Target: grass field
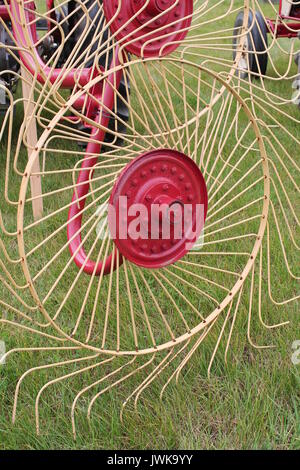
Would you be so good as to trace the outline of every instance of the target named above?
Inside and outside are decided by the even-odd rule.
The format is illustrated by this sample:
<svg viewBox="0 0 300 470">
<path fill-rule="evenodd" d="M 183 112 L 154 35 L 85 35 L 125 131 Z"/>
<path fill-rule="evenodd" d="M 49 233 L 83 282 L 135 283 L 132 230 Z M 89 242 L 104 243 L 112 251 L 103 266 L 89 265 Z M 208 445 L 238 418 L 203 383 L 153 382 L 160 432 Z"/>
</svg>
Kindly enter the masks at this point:
<svg viewBox="0 0 300 470">
<path fill-rule="evenodd" d="M 47 380 L 54 379 L 60 373 L 67 373 L 76 370 L 76 365 L 57 371 L 40 371 L 29 376 L 22 385 L 16 423 L 12 426 L 11 419 L 13 399 L 16 382 L 29 367 L 80 357 L 76 351 L 32 354 L 28 353 L 12 355 L 4 366 L 0 366 L 0 449 L 232 449 L 300 449 L 300 367 L 292 363 L 293 343 L 300 339 L 299 316 L 299 304 L 293 303 L 280 307 L 273 304 L 267 295 L 266 278 L 264 274 L 265 291 L 261 302 L 265 320 L 269 325 L 289 319 L 290 325 L 272 331 L 262 329 L 257 321 L 253 326 L 253 341 L 258 344 L 271 344 L 277 346 L 272 349 L 260 350 L 254 349 L 247 340 L 247 329 L 250 281 L 246 283 L 227 363 L 223 359 L 226 344 L 221 343 L 210 378 L 207 377 L 207 366 L 220 330 L 214 330 L 195 354 L 182 375 L 177 386 L 172 381 L 161 402 L 159 398 L 161 388 L 167 378 L 164 374 L 147 389 L 136 411 L 130 405 L 124 416 L 124 424 L 119 420 L 120 404 L 140 382 L 137 377 L 104 395 L 95 406 L 90 425 L 86 419 L 87 396 L 81 401 L 76 415 L 77 429 L 77 441 L 73 440 L 69 409 L 75 393 L 98 378 L 99 370 L 94 369 L 84 383 L 83 376 L 53 385 L 42 399 L 40 422 L 41 435 L 36 435 L 34 416 L 34 403 L 37 392 Z M 276 299 L 284 299 L 297 294 L 299 287 L 297 281 L 291 279 L 286 269 L 276 236 L 271 237 L 273 286 Z M 7 349 L 44 346 L 45 342 L 39 337 L 29 336 L 20 330 L 0 326 L 0 340 L 4 341 Z M 274 94 L 288 97 L 292 94 L 289 81 L 266 81 L 266 88 Z M 271 51 L 275 69 L 283 73 L 286 69 L 287 58 L 276 45 Z M 299 151 L 286 133 L 280 131 L 277 137 L 293 158 L 299 157 Z M 15 211 L 1 201 L 0 206 L 8 226 L 13 231 Z M 299 124 L 291 120 L 286 120 L 280 115 L 281 122 L 287 126 L 288 132 L 299 137 L 300 133 Z M 285 233 L 284 239 L 288 247 L 288 258 L 295 273 L 299 267 L 289 240 Z M 5 137 L 0 144 L 0 175 L 5 173 Z M 8 303 L 13 302 L 6 288 L 0 284 L 0 297 Z M 285 111 L 299 121 L 299 108 L 289 105 Z M 22 120 L 22 107 L 18 106 L 15 117 L 15 133 Z M 18 188 L 17 184 L 9 190 L 11 198 L 18 199 Z M 282 40 L 279 46 L 286 50 L 290 47 L 290 40 Z M 231 28 L 232 17 L 224 20 L 224 27 Z M 2 317 L 13 318 L 12 314 L 2 309 Z M 26 154 L 23 150 L 21 161 L 22 166 L 26 164 Z M 292 190 L 289 180 L 284 181 L 287 190 Z M 270 66 L 269 75 L 275 77 L 275 70 Z M 43 236 L 42 232 L 37 234 L 33 244 Z M 290 74 L 295 74 L 297 67 L 293 64 Z M 12 240 L 9 249 L 17 250 Z M 272 158 L 272 147 L 266 148 Z M 215 276 L 215 280 L 222 282 L 222 277 Z M 205 25 L 206 31 L 210 31 L 211 25 Z M 77 147 L 74 143 L 71 147 L 76 152 Z M 17 282 L 23 283 L 21 275 Z"/>
</svg>

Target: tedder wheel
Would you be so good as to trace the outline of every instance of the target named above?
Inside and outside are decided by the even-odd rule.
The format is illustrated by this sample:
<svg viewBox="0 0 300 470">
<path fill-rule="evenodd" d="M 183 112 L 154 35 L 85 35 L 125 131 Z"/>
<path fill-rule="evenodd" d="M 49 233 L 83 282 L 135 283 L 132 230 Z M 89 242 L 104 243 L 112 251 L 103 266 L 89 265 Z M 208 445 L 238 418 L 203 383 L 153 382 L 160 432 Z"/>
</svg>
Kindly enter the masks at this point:
<svg viewBox="0 0 300 470">
<path fill-rule="evenodd" d="M 133 60 L 92 80 L 88 87 L 93 87 L 112 74 L 126 73 L 131 80 L 131 93 L 126 104 L 130 112 L 124 147 L 116 148 L 95 160 L 89 157 L 85 166 L 86 179 L 79 185 L 77 176 L 82 172 L 76 148 L 65 144 L 67 138 L 76 142 L 80 137 L 74 129 L 61 126 L 63 116 L 84 91 L 72 96 L 66 108 L 59 108 L 42 135 L 28 163 L 21 185 L 18 210 L 18 244 L 27 286 L 44 317 L 64 336 L 83 347 L 113 355 L 141 355 L 171 348 L 202 331 L 220 315 L 241 289 L 257 257 L 267 222 L 269 202 L 269 181 L 268 163 L 259 129 L 247 106 L 230 85 L 216 74 L 188 61 L 169 57 Z M 34 223 L 31 212 L 30 182 L 38 158 L 43 158 L 44 165 L 42 169 L 44 216 Z M 175 235 L 175 229 L 188 227 L 181 238 Z M 223 100 L 217 99 L 224 86 Z M 116 225 L 112 225 L 112 216 L 115 212 Z M 162 229 L 168 221 L 170 231 Z M 161 212 L 151 212 L 157 206 Z"/>
<path fill-rule="evenodd" d="M 4 45 L 8 48 L 14 46 L 14 42 L 7 31 L 4 26 L 0 22 L 0 116 L 6 112 L 10 104 L 10 102 L 7 91 L 11 92 L 15 92 L 17 86 L 20 68 L 18 61 L 14 58 L 12 54 L 8 53 L 4 46 Z"/>
<path fill-rule="evenodd" d="M 260 12 L 256 11 L 254 18 L 252 11 L 249 9 L 248 24 L 249 31 L 243 46 L 243 50 L 237 64 L 237 72 L 241 78 L 246 78 L 249 74 L 257 78 L 265 75 L 266 73 L 268 61 L 268 53 L 266 52 L 268 47 L 267 27 L 263 17 Z M 240 12 L 236 19 L 234 27 L 233 52 L 233 59 L 236 60 L 237 56 L 238 45 L 242 38 L 242 29 L 244 25 L 244 12 Z"/>
<path fill-rule="evenodd" d="M 173 0 L 143 0 L 125 1 L 117 2 L 109 0 L 103 0 L 103 6 L 106 19 L 110 25 L 110 29 L 116 37 L 119 43 L 131 53 L 139 57 L 155 57 L 168 55 L 176 50 L 185 38 L 191 25 L 192 21 L 194 6 L 194 0 L 175 1 Z"/>
<path fill-rule="evenodd" d="M 245 39 L 249 41 L 247 61 L 254 57 L 257 64 L 266 52 L 251 48 L 256 26 L 248 23 L 250 0 L 236 2 L 195 0 L 193 23 L 187 40 L 181 41 L 188 28 L 189 1 L 173 0 L 183 10 L 172 11 L 172 2 L 156 0 L 106 0 L 101 6 L 103 16 L 105 3 L 106 24 L 117 60 L 110 69 L 99 67 L 102 51 L 95 55 L 96 74 L 90 74 L 91 68 L 76 67 L 76 52 L 83 44 L 79 38 L 65 64 L 65 76 L 48 74 L 50 66 L 55 67 L 55 56 L 46 71 L 35 56 L 32 78 L 32 92 L 19 133 L 17 146 L 12 145 L 12 132 L 8 132 L 6 172 L 2 172 L 1 243 L 2 326 L 22 328 L 32 340 L 21 348 L 14 347 L 3 358 L 22 353 L 29 359 L 28 368 L 17 382 L 13 412 L 15 422 L 19 391 L 25 388 L 21 382 L 31 374 L 41 371 L 35 402 L 36 427 L 39 433 L 39 408 L 42 402 L 49 408 L 53 391 L 66 389 L 76 393 L 71 410 L 73 433 L 76 438 L 76 411 L 88 402 L 87 417 L 98 399 L 102 398 L 97 414 L 108 433 L 116 402 L 125 392 L 121 415 L 132 398 L 136 407 L 140 396 L 158 376 L 164 383 L 160 398 L 172 380 L 176 380 L 206 337 L 207 343 L 201 353 L 201 372 L 209 356 L 208 374 L 218 353 L 227 357 L 236 331 L 234 351 L 245 326 L 249 343 L 257 349 L 266 348 L 260 325 L 270 331 L 287 323 L 274 324 L 266 306 L 283 306 L 286 313 L 289 304 L 300 299 L 295 294 L 299 277 L 297 261 L 297 231 L 300 225 L 297 209 L 299 198 L 297 151 L 299 140 L 295 132 L 296 113 L 289 113 L 291 103 L 290 94 L 279 96 L 236 75 Z M 228 47 L 232 49 L 232 33 L 223 22 L 231 11 L 233 25 L 237 12 L 237 2 L 244 12 L 244 25 L 235 43 L 235 63 L 228 59 Z M 169 20 L 161 26 L 169 31 L 164 35 L 149 27 L 165 6 Z M 123 120 L 115 107 L 116 99 L 127 109 L 129 118 L 123 131 Z M 39 141 L 32 144 L 30 124 L 35 118 L 39 124 Z M 32 55 L 30 35 L 26 34 L 23 48 L 17 44 L 20 55 L 26 50 Z M 121 94 L 119 86 L 122 77 L 131 83 L 131 93 Z M 86 136 L 71 125 L 80 121 L 93 130 Z M 134 5 L 148 6 L 146 16 L 131 15 Z M 292 280 L 287 291 L 278 292 L 277 285 L 286 281 L 286 275 Z M 293 43 L 288 53 L 288 67 L 281 76 L 287 78 L 294 50 Z M 64 399 L 53 408 L 65 416 L 66 404 Z M 186 240 L 174 234 L 187 225 Z M 177 52 L 166 58 L 163 53 L 178 44 Z M 79 140 L 88 142 L 86 152 L 77 148 Z M 27 390 L 19 406 L 28 409 Z M 31 211 L 36 202 L 43 203 L 43 210 Z M 88 105 L 93 109 L 89 116 L 83 103 L 89 97 Z M 199 225 L 194 213 L 199 205 L 201 209 Z M 211 12 L 218 16 L 221 26 L 219 31 Z M 9 1 L 17 8 L 29 2 Z M 122 147 L 115 146 L 116 138 L 125 141 Z M 23 16 L 18 29 L 27 29 Z M 109 395 L 113 402 L 110 407 L 103 394 Z M 24 146 L 28 151 L 29 159 L 24 159 Z M 81 0 L 77 5 L 83 8 L 87 0 Z M 151 211 L 156 205 L 162 210 L 158 213 Z M 254 69 L 243 67 L 245 75 Z M 132 58 L 126 63 L 130 46 Z M 62 88 L 72 89 L 71 97 Z M 130 387 L 121 387 L 130 378 Z M 119 15 L 121 3 L 126 9 Z M 103 143 L 109 150 L 103 155 Z M 287 137 L 291 145 L 283 145 Z"/>
<path fill-rule="evenodd" d="M 105 27 L 106 23 L 102 8 L 103 0 L 85 0 L 82 4 L 73 0 L 64 3 L 56 6 L 56 2 L 52 0 L 51 10 L 50 11 L 52 34 L 47 36 L 39 49 L 40 54 L 45 62 L 51 61 L 51 57 L 55 56 L 56 51 L 61 47 L 61 49 L 57 57 L 56 67 L 63 68 L 72 55 L 73 62 L 79 67 L 83 65 L 87 68 L 91 68 L 95 66 L 95 54 L 102 50 L 109 50 L 107 54 L 100 54 L 98 62 L 99 66 L 105 69 L 110 65 L 113 56 L 112 43 L 109 37 L 109 29 Z M 117 98 L 116 110 L 117 114 L 120 118 L 118 122 L 112 117 L 109 126 L 110 129 L 115 130 L 115 126 L 118 125 L 117 133 L 121 134 L 126 131 L 126 123 L 129 117 L 128 110 L 124 105 L 121 97 L 126 100 L 128 92 L 130 94 L 130 82 L 122 77 L 118 90 L 121 96 Z M 77 127 L 82 133 L 90 134 L 90 127 L 86 127 L 81 123 Z M 105 142 L 112 142 L 112 134 L 107 133 Z M 113 142 L 115 146 L 120 146 L 123 142 L 120 138 Z M 79 144 L 82 148 L 86 148 L 86 141 L 80 141 Z"/>
<path fill-rule="evenodd" d="M 101 8 L 104 1 L 86 0 L 84 3 L 84 10 L 75 0 L 70 1 L 58 7 L 56 11 L 56 22 L 62 26 L 66 39 L 63 43 L 62 51 L 59 57 L 60 66 L 63 67 L 65 63 L 69 58 L 77 44 L 80 43 L 80 46 L 73 57 L 74 61 L 78 56 L 78 66 L 84 61 L 84 67 L 92 67 L 94 63 L 94 55 L 98 51 L 104 48 L 110 52 L 100 55 L 99 64 L 102 68 L 107 68 L 111 61 L 113 56 L 111 47 L 112 43 L 109 39 L 109 33 L 107 28 L 105 28 L 105 19 Z M 129 119 L 128 110 L 123 104 L 122 99 L 118 98 L 116 107 L 117 115 L 121 118 L 117 121 L 111 117 L 109 128 L 114 130 L 116 125 L 118 126 L 117 132 L 121 134 L 126 131 L 126 123 Z M 119 92 L 122 98 L 126 100 L 127 94 L 130 93 L 130 82 L 122 77 L 119 87 Z M 90 128 L 80 124 L 79 130 L 88 134 L 90 133 Z M 61 39 L 61 34 L 56 34 L 55 42 L 57 48 Z M 105 142 L 112 142 L 112 134 L 107 133 Z M 120 138 L 114 141 L 115 146 L 120 146 L 123 142 Z M 86 142 L 78 141 L 81 147 L 86 148 Z M 90 60 L 85 58 L 85 53 L 89 49 Z M 98 35 L 98 40 L 94 37 Z M 102 29 L 103 34 L 100 34 Z"/>
<path fill-rule="evenodd" d="M 11 0 L 11 4 L 14 18 L 14 32 L 16 44 L 29 61 L 27 67 L 33 76 L 37 72 L 37 82 L 50 86 L 48 98 L 65 102 L 63 89 L 67 88 L 74 94 L 94 76 L 109 68 L 116 54 L 121 62 L 127 62 L 133 55 L 144 58 L 163 57 L 177 51 L 178 56 L 190 53 L 191 59 L 197 62 L 209 60 L 212 68 L 218 66 L 219 58 L 215 57 L 214 45 L 218 40 L 219 33 L 216 29 L 216 36 L 211 45 L 212 37 L 208 43 L 200 38 L 206 35 L 205 28 L 200 34 L 197 24 L 205 23 L 210 15 L 199 0 L 128 0 L 113 2 L 109 0 L 92 0 L 56 2 L 52 0 L 46 1 L 49 9 L 46 14 L 39 1 L 34 7 L 34 2 L 25 3 Z M 114 108 L 119 120 L 111 118 L 109 128 L 112 132 L 107 134 L 105 143 L 113 144 L 117 147 L 124 141 L 119 138 L 113 142 L 108 140 L 116 132 L 119 136 L 124 134 L 129 116 L 125 103 L 128 99 L 131 84 L 124 73 L 118 87 Z M 73 119 L 73 126 L 77 126 L 82 135 L 89 137 L 92 123 L 98 116 L 89 114 L 90 122 L 86 125 Z M 42 36 L 31 31 L 47 18 L 49 30 Z M 76 106 L 84 106 L 88 113 L 94 103 L 90 106 L 91 97 L 84 97 Z M 225 59 L 228 69 L 228 77 L 233 77 L 235 70 L 232 62 Z M 216 12 L 215 22 L 219 22 L 219 29 L 223 30 L 222 16 Z M 86 139 L 80 139 L 82 147 L 86 148 Z M 226 11 L 227 7 L 224 0 L 222 8 Z M 71 118 L 73 118 L 73 109 L 70 109 Z M 223 50 L 219 59 L 223 60 Z"/>
</svg>

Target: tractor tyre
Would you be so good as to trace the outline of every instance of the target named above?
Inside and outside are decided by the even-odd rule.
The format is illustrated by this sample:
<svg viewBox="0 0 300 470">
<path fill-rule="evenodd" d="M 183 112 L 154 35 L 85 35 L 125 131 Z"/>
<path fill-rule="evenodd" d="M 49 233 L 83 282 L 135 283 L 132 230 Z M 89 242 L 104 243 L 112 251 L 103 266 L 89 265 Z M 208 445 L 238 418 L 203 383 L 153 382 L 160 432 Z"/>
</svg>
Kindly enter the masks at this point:
<svg viewBox="0 0 300 470">
<path fill-rule="evenodd" d="M 252 11 L 249 10 L 248 27 L 250 31 L 247 36 L 246 49 L 247 49 L 240 60 L 240 66 L 237 71 L 239 76 L 242 78 L 246 78 L 249 73 L 256 78 L 263 76 L 266 74 L 268 62 L 268 55 L 267 51 L 268 47 L 268 39 L 267 35 L 268 31 L 267 26 L 261 13 L 257 11 L 255 13 L 255 19 Z M 244 24 L 244 13 L 240 12 L 236 19 L 234 27 L 233 52 L 233 59 L 236 60 L 237 51 L 237 47 L 242 28 Z"/>
<path fill-rule="evenodd" d="M 89 12 L 88 17 L 84 15 L 83 10 L 75 11 L 78 6 L 77 1 L 71 0 L 58 8 L 57 7 L 56 22 L 61 22 L 64 31 L 64 35 L 69 37 L 64 43 L 59 59 L 58 67 L 62 67 L 64 63 L 70 56 L 76 45 L 85 33 L 87 22 L 93 24 L 93 20 L 99 15 L 99 6 L 94 0 L 86 0 L 85 5 Z M 82 55 L 83 57 L 86 50 L 90 47 L 90 55 L 99 51 L 108 40 L 108 31 L 106 30 L 101 39 L 95 41 L 94 38 L 96 27 L 95 23 L 90 29 L 81 46 L 74 56 L 74 61 L 78 56 L 78 61 Z M 116 114 L 118 119 L 112 117 L 108 127 L 110 130 L 115 131 L 119 134 L 124 134 L 127 128 L 126 123 L 129 119 L 129 112 L 122 99 L 118 97 Z M 130 92 L 130 84 L 128 78 L 126 82 L 123 76 L 119 89 L 120 94 L 128 103 L 128 95 Z M 114 134 L 107 132 L 105 139 L 105 143 L 120 146 L 123 142 L 121 138 L 116 138 Z M 106 68 L 112 58 L 112 49 L 107 55 L 102 54 L 99 60 L 99 65 Z M 80 131 L 89 135 L 91 130 L 83 125 L 77 126 Z M 103 15 L 100 15 L 100 19 L 101 23 L 97 25 L 98 31 L 105 26 L 105 20 Z M 84 66 L 88 68 L 93 65 L 93 58 L 84 60 Z M 78 143 L 80 147 L 85 148 L 87 144 L 83 141 Z M 55 37 L 55 39 L 59 46 L 59 38 Z M 70 31 L 74 32 L 70 35 L 68 35 Z M 102 151 L 108 150 L 104 147 Z M 69 18 L 66 22 L 66 20 L 69 14 Z"/>
</svg>

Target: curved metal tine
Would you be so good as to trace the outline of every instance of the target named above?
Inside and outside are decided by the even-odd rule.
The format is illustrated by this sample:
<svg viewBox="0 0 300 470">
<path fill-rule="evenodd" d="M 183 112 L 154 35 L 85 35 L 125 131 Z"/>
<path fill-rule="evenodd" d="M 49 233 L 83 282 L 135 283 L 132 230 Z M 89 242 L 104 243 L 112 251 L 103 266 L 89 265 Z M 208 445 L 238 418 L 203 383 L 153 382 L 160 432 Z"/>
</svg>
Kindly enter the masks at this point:
<svg viewBox="0 0 300 470">
<path fill-rule="evenodd" d="M 253 305 L 254 288 L 255 280 L 255 263 L 254 263 L 251 274 L 251 284 L 249 298 L 248 320 L 247 333 L 247 338 L 250 345 L 254 348 L 259 350 L 266 349 L 271 349 L 276 347 L 273 345 L 266 346 L 264 345 L 262 346 L 258 345 L 252 340 L 251 335 L 251 324 Z"/>
<path fill-rule="evenodd" d="M 149 360 L 129 373 L 119 379 L 112 384 L 108 386 L 100 392 L 95 395 L 92 400 L 89 406 L 89 412 L 88 410 L 89 416 L 90 416 L 92 408 L 96 400 L 103 394 L 107 392 L 113 388 L 119 385 L 130 378 L 142 371 L 144 369 L 148 367 L 153 361 L 156 355 L 155 353 Z"/>
<path fill-rule="evenodd" d="M 5 318 L 1 318 L 0 320 L 0 324 L 3 324 L 8 325 L 12 327 L 19 328 L 29 333 L 36 334 L 42 337 L 52 340 L 56 340 L 62 342 L 66 342 L 67 340 L 66 338 L 58 337 L 35 329 L 26 325 L 19 323 L 18 322 L 9 320 Z M 18 312 L 18 310 L 13 308 L 13 307 L 7 305 L 6 307 L 13 311 L 13 312 L 22 316 L 22 312 Z"/>
<path fill-rule="evenodd" d="M 131 393 L 123 403 L 122 406 L 121 410 L 120 415 L 121 422 L 123 422 L 123 418 L 124 410 L 127 404 L 130 400 L 130 399 L 134 397 L 138 392 L 156 373 L 164 363 L 168 360 L 170 356 L 172 356 L 174 348 L 172 348 L 161 361 L 148 376 L 135 390 Z M 154 357 L 156 357 L 156 353 L 155 352 Z"/>
<path fill-rule="evenodd" d="M 161 361 L 160 366 L 155 372 L 155 373 L 147 379 L 149 379 L 145 384 L 144 382 L 136 393 L 135 399 L 134 403 L 135 411 L 137 411 L 138 400 L 139 400 L 141 395 L 144 391 L 144 390 L 150 386 L 153 381 L 157 379 L 162 372 L 169 366 L 186 347 L 189 344 L 190 340 L 186 340 L 188 341 L 175 353 L 174 352 L 174 348 L 171 349 L 171 359 L 167 360 L 167 362 Z"/>
<path fill-rule="evenodd" d="M 91 360 L 98 357 L 99 353 L 86 357 L 69 360 L 62 361 L 55 363 L 51 363 L 39 366 L 37 366 L 27 370 L 20 378 L 17 383 L 15 391 L 13 408 L 12 419 L 13 424 L 15 423 L 17 410 L 18 400 L 21 385 L 25 378 L 29 375 L 35 372 L 40 370 L 49 369 L 66 365 L 78 363 Z"/>
<path fill-rule="evenodd" d="M 227 314 L 226 315 L 222 326 L 221 331 L 218 338 L 213 352 L 207 369 L 208 379 L 212 378 L 211 377 L 211 369 L 221 341 L 223 337 L 225 330 L 227 324 L 230 317 L 233 303 L 233 301 L 231 301 L 227 310 Z"/>
<path fill-rule="evenodd" d="M 274 299 L 272 292 L 271 279 L 271 263 L 270 242 L 270 231 L 269 224 L 268 222 L 267 229 L 267 269 L 268 289 L 268 294 L 271 301 L 276 305 L 280 306 L 288 304 L 300 298 L 300 296 L 298 295 L 282 301 L 278 301 Z"/>
<path fill-rule="evenodd" d="M 99 367 L 111 362 L 116 358 L 112 357 L 111 357 L 98 363 L 83 368 L 77 371 L 66 374 L 58 378 L 48 382 L 40 389 L 37 395 L 35 405 L 36 425 L 37 433 L 38 435 L 40 431 L 39 416 L 39 405 L 41 396 L 44 391 L 50 386 L 59 383 L 64 380 L 75 377 L 76 376 L 92 370 Z"/>
<path fill-rule="evenodd" d="M 178 353 L 174 355 L 174 356 L 169 362 L 169 364 L 186 349 L 189 345 L 192 339 L 191 337 L 190 339 L 186 341 L 182 348 L 178 351 Z M 160 395 L 160 399 L 162 402 L 163 396 L 167 387 L 173 378 L 174 377 L 174 373 L 172 373 L 169 378 L 164 385 L 161 390 Z"/>
<path fill-rule="evenodd" d="M 185 366 L 189 361 L 193 355 L 195 353 L 206 337 L 211 330 L 218 319 L 218 316 L 216 319 L 212 321 L 212 323 L 205 328 L 200 336 L 196 341 L 189 352 L 184 359 L 176 369 L 173 375 L 174 376 L 176 377 L 176 382 L 177 384 L 179 380 L 179 376 Z"/>
<path fill-rule="evenodd" d="M 291 322 L 287 321 L 286 321 L 271 325 L 266 324 L 262 317 L 262 295 L 263 289 L 262 291 L 263 271 L 263 245 L 261 245 L 259 257 L 259 262 L 258 281 L 259 285 L 258 292 L 258 314 L 260 322 L 264 328 L 271 330 L 274 329 L 287 325 Z"/>
<path fill-rule="evenodd" d="M 111 372 L 102 378 L 102 381 L 106 380 L 111 377 L 112 377 L 117 374 L 124 369 L 124 368 L 129 366 L 135 362 L 137 358 L 137 356 L 134 356 L 134 357 L 121 366 L 115 370 Z M 88 405 L 87 416 L 87 417 L 90 422 L 90 417 L 92 408 L 94 403 L 98 397 L 99 396 L 103 393 L 105 393 L 102 391 L 98 393 L 97 393 L 90 402 L 89 407 Z M 109 390 L 113 385 L 108 387 Z M 106 389 L 103 390 L 106 391 Z"/>
</svg>

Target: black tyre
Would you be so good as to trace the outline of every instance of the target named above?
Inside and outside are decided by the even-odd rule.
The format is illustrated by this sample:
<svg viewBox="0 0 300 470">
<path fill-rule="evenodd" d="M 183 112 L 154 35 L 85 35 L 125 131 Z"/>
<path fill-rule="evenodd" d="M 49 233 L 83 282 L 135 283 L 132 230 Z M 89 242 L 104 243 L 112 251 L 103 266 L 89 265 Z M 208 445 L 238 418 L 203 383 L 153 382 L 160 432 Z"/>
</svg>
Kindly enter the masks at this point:
<svg viewBox="0 0 300 470">
<path fill-rule="evenodd" d="M 300 89 L 300 51 L 295 57 L 295 62 L 297 66 L 298 70 L 298 75 L 293 85 L 295 100 L 294 98 L 294 102 L 299 108 L 300 110 L 300 95 L 299 97 Z"/>
<path fill-rule="evenodd" d="M 13 49 L 14 43 L 9 34 L 6 30 L 2 24 L 0 24 L 0 45 L 1 43 L 0 52 L 0 80 L 3 81 L 9 90 L 14 92 L 16 87 L 17 81 L 17 75 L 20 70 L 20 65 L 18 61 L 14 56 L 13 53 L 17 56 L 17 52 L 10 53 L 8 49 L 5 47 Z M 10 22 L 7 26 L 11 27 Z"/>
<path fill-rule="evenodd" d="M 13 49 L 14 43 L 9 34 L 6 30 L 2 24 L 0 24 L 0 86 L 0 117 L 5 115 L 11 103 L 8 95 L 7 91 L 14 93 L 16 90 L 18 82 L 18 75 L 20 71 L 20 64 L 14 56 L 9 50 L 4 47 L 4 45 Z M 14 53 L 17 57 L 17 53 L 15 50 Z M 11 27 L 10 22 L 7 26 Z M 3 4 L 0 0 L 1 6 Z"/>
<path fill-rule="evenodd" d="M 268 45 L 268 35 L 267 37 L 268 30 L 263 17 L 260 12 L 255 12 L 255 19 L 252 11 L 249 11 L 248 26 L 250 30 L 247 36 L 247 42 L 246 49 L 241 58 L 240 61 L 237 73 L 242 78 L 246 78 L 249 72 L 255 77 L 258 78 L 266 73 L 268 61 L 268 55 L 267 51 Z M 244 24 L 244 13 L 240 12 L 236 19 L 234 27 L 233 52 L 233 59 L 236 61 L 237 49 L 240 39 L 241 29 Z"/>
<path fill-rule="evenodd" d="M 113 110 L 115 111 L 119 119 L 111 118 L 108 126 L 110 130 L 115 131 L 122 134 L 126 132 L 126 125 L 121 122 L 120 120 L 127 122 L 129 118 L 129 114 L 128 109 L 120 98 L 117 99 L 117 110 Z M 74 33 L 70 39 L 71 43 L 71 50 L 82 34 L 86 26 L 86 18 L 82 18 L 82 12 L 79 10 L 76 14 L 71 16 L 72 22 L 69 29 L 73 29 L 76 25 Z M 108 30 L 102 37 L 102 43 L 93 41 L 94 28 L 90 32 L 78 53 L 79 57 L 92 42 L 91 54 L 97 50 L 101 50 L 102 44 L 106 42 L 108 38 Z M 89 0 L 84 4 L 89 10 L 89 21 L 93 21 L 99 13 L 99 7 L 93 0 Z M 120 84 L 119 92 L 124 99 L 128 102 L 128 93 L 130 93 L 130 84 L 128 78 L 125 81 L 123 77 Z M 121 138 L 116 139 L 114 134 L 107 132 L 105 138 L 105 143 L 113 143 L 114 145 L 121 146 L 123 142 Z M 105 54 L 101 56 L 99 63 L 103 67 L 111 62 L 112 56 L 112 52 L 110 52 L 108 59 Z M 73 0 L 68 3 L 69 15 L 75 8 L 77 3 Z M 86 63 L 87 68 L 92 65 L 92 60 Z M 102 15 L 103 28 L 105 20 Z M 101 151 L 106 151 L 105 146 Z"/>
<path fill-rule="evenodd" d="M 99 4 L 93 0 L 86 0 L 85 5 L 89 12 L 88 18 L 84 13 L 82 9 L 78 9 L 77 1 L 71 0 L 56 10 L 56 20 L 61 23 L 65 36 L 68 36 L 69 31 L 73 31 L 72 35 L 64 42 L 64 46 L 59 58 L 58 66 L 62 67 L 65 61 L 67 60 L 84 33 L 88 22 L 95 25 L 90 30 L 81 47 L 74 56 L 74 60 L 81 57 L 91 44 L 90 55 L 101 49 L 108 39 L 108 30 L 102 35 L 102 40 L 95 41 L 94 36 L 96 25 L 94 20 L 100 17 L 101 25 L 97 24 L 98 32 L 106 24 L 103 15 L 99 14 Z M 128 109 L 120 98 L 117 99 L 117 110 L 114 109 L 119 119 L 111 118 L 109 125 L 110 130 L 122 133 L 126 132 L 126 123 L 129 118 L 129 114 Z M 128 95 L 130 92 L 130 81 L 123 78 L 120 84 L 119 92 L 124 99 L 128 102 Z M 111 133 L 106 133 L 105 142 L 120 146 L 122 142 L 121 138 L 115 139 L 115 135 Z M 110 50 L 108 58 L 104 53 L 100 58 L 99 65 L 104 67 L 109 64 L 112 58 L 112 53 Z M 84 61 L 85 68 L 93 66 L 93 59 Z M 80 125 L 79 130 L 89 135 L 90 129 Z M 59 46 L 60 38 L 56 36 L 55 43 Z M 85 142 L 79 142 L 80 147 L 86 147 Z M 65 19 L 69 16 L 69 20 Z"/>
</svg>

